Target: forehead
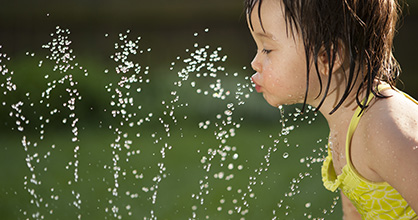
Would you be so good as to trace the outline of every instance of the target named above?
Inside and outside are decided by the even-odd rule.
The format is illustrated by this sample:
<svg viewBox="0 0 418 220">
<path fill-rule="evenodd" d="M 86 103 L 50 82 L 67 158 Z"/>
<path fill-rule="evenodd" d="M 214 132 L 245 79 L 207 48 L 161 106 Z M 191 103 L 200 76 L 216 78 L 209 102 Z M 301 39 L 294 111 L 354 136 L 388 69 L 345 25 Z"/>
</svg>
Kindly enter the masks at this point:
<svg viewBox="0 0 418 220">
<path fill-rule="evenodd" d="M 247 4 L 247 20 L 251 30 L 255 31 L 255 27 L 260 27 L 267 37 L 270 34 L 266 33 L 265 26 L 269 26 L 270 23 L 275 23 L 279 25 L 280 21 L 284 19 L 284 15 L 281 2 L 280 0 L 250 0 Z"/>
<path fill-rule="evenodd" d="M 288 12 L 292 15 L 286 15 L 288 9 L 289 9 L 287 4 L 281 0 L 250 0 L 255 3 L 247 8 L 247 20 L 250 30 L 260 37 L 267 37 L 272 38 L 272 36 L 292 37 L 295 41 L 295 38 L 300 38 L 300 30 L 299 26 L 294 17 L 292 12 Z M 296 1 L 298 0 L 291 0 Z"/>
</svg>

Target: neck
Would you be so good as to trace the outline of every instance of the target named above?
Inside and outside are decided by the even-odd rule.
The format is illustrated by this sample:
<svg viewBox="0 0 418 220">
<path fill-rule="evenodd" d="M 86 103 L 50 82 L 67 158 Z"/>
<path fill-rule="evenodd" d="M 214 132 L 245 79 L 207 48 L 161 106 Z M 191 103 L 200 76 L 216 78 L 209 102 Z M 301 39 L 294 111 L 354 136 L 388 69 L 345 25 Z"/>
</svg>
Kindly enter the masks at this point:
<svg viewBox="0 0 418 220">
<path fill-rule="evenodd" d="M 352 100 L 348 100 L 342 105 L 333 113 L 329 114 L 335 107 L 335 105 L 328 105 L 324 104 L 319 110 L 323 115 L 327 121 L 329 128 L 331 133 L 335 131 L 345 131 L 348 127 L 352 117 L 357 107 L 357 103 L 356 103 L 355 99 Z"/>
<path fill-rule="evenodd" d="M 354 89 L 343 103 L 336 111 L 331 114 L 330 113 L 335 108 L 342 97 L 345 89 L 340 86 L 338 87 L 334 87 L 328 94 L 323 104 L 319 110 L 323 115 L 327 121 L 331 133 L 338 133 L 343 132 L 345 133 L 348 128 L 350 122 L 357 107 L 356 96 L 356 90 Z M 319 104 L 319 100 L 315 103 L 314 101 L 313 106 L 315 107 Z"/>
<path fill-rule="evenodd" d="M 329 87 L 329 91 L 325 100 L 319 110 L 323 115 L 327 121 L 331 132 L 337 131 L 337 133 L 341 132 L 345 132 L 347 130 L 352 117 L 357 107 L 356 97 L 357 95 L 357 90 L 361 84 L 360 80 L 356 80 L 355 84 L 352 91 L 349 94 L 341 106 L 334 112 L 330 114 L 335 108 L 343 96 L 344 96 L 346 80 L 348 77 L 348 73 L 344 72 L 342 68 L 341 68 L 331 74 L 333 74 Z M 320 98 L 313 100 L 309 104 L 315 107 L 319 106 Z M 322 81 L 325 82 L 328 80 L 328 76 L 322 75 Z M 362 97 L 362 91 L 359 95 Z M 314 82 L 313 84 L 317 86 Z"/>
</svg>

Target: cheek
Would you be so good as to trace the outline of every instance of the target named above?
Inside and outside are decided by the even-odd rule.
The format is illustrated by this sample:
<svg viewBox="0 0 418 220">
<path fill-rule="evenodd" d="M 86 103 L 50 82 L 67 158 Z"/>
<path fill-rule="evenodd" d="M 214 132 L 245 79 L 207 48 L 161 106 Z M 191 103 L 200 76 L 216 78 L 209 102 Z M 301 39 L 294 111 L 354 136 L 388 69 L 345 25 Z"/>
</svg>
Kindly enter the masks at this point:
<svg viewBox="0 0 418 220">
<path fill-rule="evenodd" d="M 265 75 L 264 80 L 267 83 L 273 86 L 275 86 L 279 84 L 280 84 L 280 76 L 276 73 L 278 72 L 269 72 L 269 73 Z"/>
<path fill-rule="evenodd" d="M 264 64 L 263 75 L 263 79 L 266 83 L 273 84 L 277 84 L 280 80 L 281 77 L 282 79 L 283 72 L 282 68 L 280 68 L 282 65 L 282 63 L 278 61 L 267 60 Z"/>
<path fill-rule="evenodd" d="M 291 55 L 287 57 L 283 56 L 274 60 L 267 60 L 263 63 L 264 65 L 263 70 L 263 74 L 260 75 L 265 85 L 269 85 L 271 90 L 279 90 L 281 91 L 305 89 L 306 83 L 306 66 L 304 62 L 299 59 L 299 57 L 295 57 Z"/>
<path fill-rule="evenodd" d="M 269 93 L 273 93 L 275 94 L 284 92 L 282 91 L 287 89 L 284 82 L 283 79 L 278 72 L 268 72 L 263 76 L 263 80 L 265 87 L 265 88 Z"/>
</svg>

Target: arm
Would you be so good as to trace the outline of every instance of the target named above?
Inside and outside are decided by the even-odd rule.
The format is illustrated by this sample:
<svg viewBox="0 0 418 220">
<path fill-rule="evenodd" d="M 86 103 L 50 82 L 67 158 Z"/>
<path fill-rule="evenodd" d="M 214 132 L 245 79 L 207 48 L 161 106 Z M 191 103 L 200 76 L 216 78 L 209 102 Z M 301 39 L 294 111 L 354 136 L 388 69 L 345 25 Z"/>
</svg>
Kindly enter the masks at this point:
<svg viewBox="0 0 418 220">
<path fill-rule="evenodd" d="M 359 214 L 354 206 L 348 198 L 341 192 L 341 196 L 343 215 L 343 220 L 360 220 L 362 219 L 360 214 Z"/>
<path fill-rule="evenodd" d="M 393 143 L 389 146 L 382 143 L 380 146 L 381 150 L 376 152 L 376 157 L 387 158 L 384 160 L 375 160 L 376 162 L 373 166 L 373 168 L 382 179 L 387 182 L 398 191 L 414 211 L 418 214 L 418 146 L 418 137 L 414 139 L 404 137 L 398 134 L 399 135 L 389 135 L 393 138 L 397 139 L 396 144 L 388 141 L 386 143 Z M 418 128 L 415 130 L 418 135 Z"/>
</svg>

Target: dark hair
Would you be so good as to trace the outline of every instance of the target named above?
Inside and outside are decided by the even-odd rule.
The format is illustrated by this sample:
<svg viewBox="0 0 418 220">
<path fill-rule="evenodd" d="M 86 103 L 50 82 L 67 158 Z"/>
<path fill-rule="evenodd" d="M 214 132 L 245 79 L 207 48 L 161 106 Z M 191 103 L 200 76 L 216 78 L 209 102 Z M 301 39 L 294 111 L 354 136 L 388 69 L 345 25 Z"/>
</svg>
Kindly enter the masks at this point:
<svg viewBox="0 0 418 220">
<path fill-rule="evenodd" d="M 340 42 L 344 43 L 345 54 L 349 59 L 349 74 L 346 80 L 346 88 L 344 94 L 330 114 L 336 111 L 343 103 L 354 88 L 358 79 L 362 81 L 357 89 L 356 100 L 358 105 L 364 110 L 367 106 L 366 99 L 361 103 L 360 92 L 366 87 L 365 97 L 369 97 L 372 93 L 377 97 L 385 97 L 378 91 L 376 82 L 385 81 L 393 87 L 400 72 L 400 68 L 392 53 L 394 35 L 400 9 L 398 2 L 394 0 L 282 0 L 286 25 L 286 32 L 294 35 L 295 30 L 303 39 L 307 64 L 307 84 L 304 103 L 305 108 L 309 85 L 309 69 L 311 57 L 316 68 L 321 88 L 317 98 L 322 94 L 322 82 L 319 76 L 318 65 L 318 54 L 324 49 L 329 60 L 329 67 L 328 82 L 321 101 L 317 107 L 317 111 L 321 107 L 328 93 L 336 54 L 340 46 Z M 250 15 L 258 2 L 258 9 L 259 21 L 264 30 L 261 19 L 261 7 L 263 0 L 245 0 L 246 15 Z M 252 22 L 250 18 L 249 22 L 252 29 Z"/>
</svg>

